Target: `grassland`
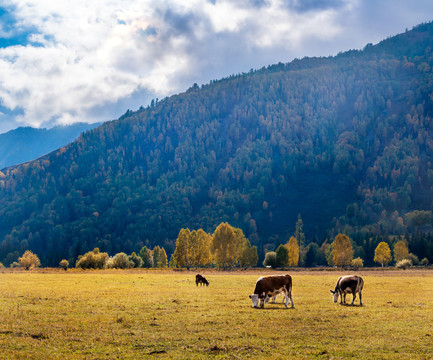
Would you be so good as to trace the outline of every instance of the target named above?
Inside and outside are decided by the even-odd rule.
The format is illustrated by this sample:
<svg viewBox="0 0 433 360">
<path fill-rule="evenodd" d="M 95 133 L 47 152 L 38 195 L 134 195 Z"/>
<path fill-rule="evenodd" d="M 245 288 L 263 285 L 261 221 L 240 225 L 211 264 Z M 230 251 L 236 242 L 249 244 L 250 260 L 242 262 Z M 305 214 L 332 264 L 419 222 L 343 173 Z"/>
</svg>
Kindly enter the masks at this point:
<svg viewBox="0 0 433 360">
<path fill-rule="evenodd" d="M 333 288 L 340 272 L 292 272 L 295 309 L 285 309 L 281 303 L 266 305 L 265 309 L 253 309 L 248 294 L 252 293 L 256 279 L 267 271 L 233 272 L 202 271 L 210 281 L 210 287 L 195 287 L 194 271 L 85 271 L 4 271 L 0 275 L 0 359 L 273 359 L 433 359 L 433 271 L 390 271 L 360 272 L 366 282 L 363 293 L 364 306 L 344 306 L 332 303 L 329 289 Z"/>
</svg>

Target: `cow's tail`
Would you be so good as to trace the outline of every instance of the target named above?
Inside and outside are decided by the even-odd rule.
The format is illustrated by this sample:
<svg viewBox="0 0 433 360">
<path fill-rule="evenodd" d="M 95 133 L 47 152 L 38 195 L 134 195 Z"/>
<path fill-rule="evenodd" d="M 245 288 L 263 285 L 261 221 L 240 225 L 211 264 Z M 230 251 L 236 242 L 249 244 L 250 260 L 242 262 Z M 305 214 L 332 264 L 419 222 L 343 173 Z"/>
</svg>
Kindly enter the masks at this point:
<svg viewBox="0 0 433 360">
<path fill-rule="evenodd" d="M 356 290 L 358 293 L 362 291 L 364 284 L 364 282 L 362 278 L 360 278 L 362 277 L 358 278 L 358 282 Z"/>
</svg>

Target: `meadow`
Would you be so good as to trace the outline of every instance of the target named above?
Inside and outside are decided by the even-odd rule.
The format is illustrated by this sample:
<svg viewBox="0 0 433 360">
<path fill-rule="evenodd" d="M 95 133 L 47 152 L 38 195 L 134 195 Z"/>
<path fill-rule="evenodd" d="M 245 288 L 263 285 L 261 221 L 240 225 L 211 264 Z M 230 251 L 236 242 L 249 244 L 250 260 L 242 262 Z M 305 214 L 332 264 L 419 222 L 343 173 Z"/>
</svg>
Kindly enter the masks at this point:
<svg viewBox="0 0 433 360">
<path fill-rule="evenodd" d="M 151 270 L 129 271 L 66 271 L 41 269 L 33 271 L 16 271 L 3 269 L 0 273 L 0 359 L 262 359 L 266 358 L 279 359 L 433 359 L 433 270 L 383 271 L 357 271 L 365 280 L 362 308 L 358 299 L 352 307 L 333 303 L 329 290 L 334 288 L 338 276 L 347 273 L 342 271 L 292 271 L 295 309 L 285 309 L 280 295 L 277 304 L 267 304 L 264 309 L 254 309 L 248 295 L 253 293 L 255 282 L 259 276 L 278 272 L 263 270 L 224 272 L 208 270 L 201 271 L 211 283 L 209 287 L 195 287 L 195 271 L 155 271 Z"/>
</svg>

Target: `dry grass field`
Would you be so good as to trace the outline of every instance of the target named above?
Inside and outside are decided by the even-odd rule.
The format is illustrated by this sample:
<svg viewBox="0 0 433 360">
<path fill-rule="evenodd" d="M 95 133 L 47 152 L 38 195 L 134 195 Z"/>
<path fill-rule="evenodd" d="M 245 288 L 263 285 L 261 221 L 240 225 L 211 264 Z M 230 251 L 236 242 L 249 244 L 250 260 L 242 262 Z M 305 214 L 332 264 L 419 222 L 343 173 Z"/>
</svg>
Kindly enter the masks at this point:
<svg viewBox="0 0 433 360">
<path fill-rule="evenodd" d="M 231 272 L 201 271 L 210 281 L 210 287 L 195 287 L 195 271 L 59 271 L 53 270 L 21 271 L 3 270 L 0 274 L 0 359 L 265 359 L 433 359 L 433 270 L 379 271 L 356 272 L 364 278 L 365 284 L 363 294 L 364 306 L 344 306 L 332 303 L 329 289 L 334 288 L 337 278 L 344 272 L 332 271 L 292 272 L 295 309 L 285 309 L 282 303 L 265 305 L 265 309 L 254 309 L 248 295 L 253 292 L 256 279 L 261 275 L 275 273 L 268 271 Z"/>
</svg>

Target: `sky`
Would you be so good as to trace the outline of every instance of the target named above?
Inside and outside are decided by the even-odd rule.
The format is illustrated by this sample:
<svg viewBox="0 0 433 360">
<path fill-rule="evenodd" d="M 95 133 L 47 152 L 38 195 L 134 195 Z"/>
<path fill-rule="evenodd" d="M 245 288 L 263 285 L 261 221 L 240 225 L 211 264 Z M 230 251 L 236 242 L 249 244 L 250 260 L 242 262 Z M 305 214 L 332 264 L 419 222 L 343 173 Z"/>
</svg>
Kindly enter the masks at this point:
<svg viewBox="0 0 433 360">
<path fill-rule="evenodd" d="M 280 62 L 286 63 L 307 56 L 332 56 L 349 49 L 361 49 L 368 43 L 376 43 L 421 23 L 433 21 L 433 1 L 427 0 L 155 0 L 0 0 L 0 133 L 22 126 L 49 127 L 77 122 L 98 122 L 116 119 L 128 110 L 136 110 L 141 106 L 147 106 L 153 98 L 161 98 L 185 91 L 195 83 L 199 85 L 228 76 Z"/>
</svg>

